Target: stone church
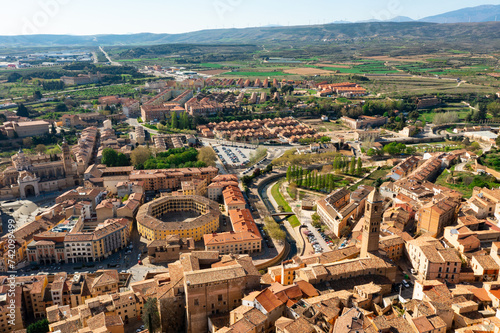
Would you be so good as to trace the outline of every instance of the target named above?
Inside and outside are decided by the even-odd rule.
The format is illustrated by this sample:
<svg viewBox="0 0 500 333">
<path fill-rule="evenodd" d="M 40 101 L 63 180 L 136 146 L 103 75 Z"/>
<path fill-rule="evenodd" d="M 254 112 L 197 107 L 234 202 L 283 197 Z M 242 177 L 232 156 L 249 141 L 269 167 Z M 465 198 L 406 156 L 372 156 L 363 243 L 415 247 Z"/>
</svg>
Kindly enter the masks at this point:
<svg viewBox="0 0 500 333">
<path fill-rule="evenodd" d="M 12 157 L 12 166 L 7 167 L 3 172 L 0 172 L 0 198 L 10 198 L 15 197 L 26 198 L 32 196 L 37 196 L 44 192 L 51 192 L 65 189 L 65 188 L 77 186 L 81 184 L 81 177 L 78 175 L 76 162 L 72 159 L 70 147 L 64 139 L 61 147 L 62 153 L 52 156 L 44 154 L 32 155 L 25 154 L 21 149 L 17 154 Z"/>
</svg>

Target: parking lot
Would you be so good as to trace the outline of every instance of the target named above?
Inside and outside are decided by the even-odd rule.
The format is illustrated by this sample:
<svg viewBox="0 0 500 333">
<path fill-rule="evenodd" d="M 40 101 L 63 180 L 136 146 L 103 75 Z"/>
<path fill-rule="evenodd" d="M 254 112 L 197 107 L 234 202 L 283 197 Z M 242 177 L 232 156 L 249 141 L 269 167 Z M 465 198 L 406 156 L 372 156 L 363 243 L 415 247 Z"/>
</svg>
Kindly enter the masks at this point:
<svg viewBox="0 0 500 333">
<path fill-rule="evenodd" d="M 331 250 L 330 246 L 334 245 L 333 244 L 332 240 L 326 235 L 313 227 L 309 225 L 309 226 L 301 231 L 306 235 L 306 241 L 308 241 L 313 249 L 314 253 L 320 253 L 332 251 Z"/>
<path fill-rule="evenodd" d="M 254 151 L 254 148 L 235 147 L 223 145 L 213 145 L 214 150 L 220 159 L 225 165 L 237 167 L 241 167 L 248 163 L 250 157 L 250 153 Z"/>
</svg>

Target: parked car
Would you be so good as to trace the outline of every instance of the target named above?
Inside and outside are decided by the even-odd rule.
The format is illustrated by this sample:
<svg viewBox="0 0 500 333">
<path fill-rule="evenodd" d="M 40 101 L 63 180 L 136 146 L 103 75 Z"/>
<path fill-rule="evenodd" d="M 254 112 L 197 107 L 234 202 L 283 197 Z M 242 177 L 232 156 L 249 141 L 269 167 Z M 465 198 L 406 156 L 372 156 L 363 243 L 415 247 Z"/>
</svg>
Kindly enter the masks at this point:
<svg viewBox="0 0 500 333">
<path fill-rule="evenodd" d="M 410 286 L 410 284 L 405 280 L 403 280 L 402 283 L 405 288 L 409 288 Z"/>
</svg>

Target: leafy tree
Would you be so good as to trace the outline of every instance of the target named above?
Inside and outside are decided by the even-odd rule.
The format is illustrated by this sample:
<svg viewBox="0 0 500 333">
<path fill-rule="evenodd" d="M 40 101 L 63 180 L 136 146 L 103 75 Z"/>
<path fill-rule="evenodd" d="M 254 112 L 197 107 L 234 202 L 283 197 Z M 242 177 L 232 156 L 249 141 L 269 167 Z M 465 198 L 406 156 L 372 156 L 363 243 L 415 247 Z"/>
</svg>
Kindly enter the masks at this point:
<svg viewBox="0 0 500 333">
<path fill-rule="evenodd" d="M 35 149 L 37 151 L 35 152 L 41 153 L 45 153 L 45 152 L 47 149 L 45 145 L 43 144 L 38 144 Z"/>
<path fill-rule="evenodd" d="M 360 175 L 362 174 L 362 162 L 361 158 L 358 158 L 357 163 L 357 174 Z"/>
<path fill-rule="evenodd" d="M 390 155 L 398 155 L 402 153 L 406 150 L 406 145 L 405 145 L 401 143 L 392 142 L 384 147 L 384 151 Z"/>
<path fill-rule="evenodd" d="M 477 142 L 472 142 L 469 147 L 469 149 L 473 151 L 473 152 L 478 150 L 482 148 L 481 147 L 479 143 Z"/>
<path fill-rule="evenodd" d="M 410 119 L 417 120 L 419 117 L 419 112 L 415 110 L 411 112 L 410 112 L 408 116 Z"/>
<path fill-rule="evenodd" d="M 158 309 L 157 298 L 149 298 L 143 308 L 142 320 L 146 328 L 152 333 L 159 331 L 161 325 L 159 313 Z"/>
<path fill-rule="evenodd" d="M 57 133 L 56 127 L 54 121 L 51 125 L 51 134 L 54 135 Z"/>
<path fill-rule="evenodd" d="M 437 125 L 453 123 L 457 123 L 459 120 L 458 113 L 456 112 L 447 112 L 445 113 L 438 113 L 434 116 L 433 121 L 433 123 Z"/>
<path fill-rule="evenodd" d="M 285 231 L 283 231 L 279 225 L 273 218 L 269 217 L 265 217 L 264 220 L 264 225 L 265 223 L 264 229 L 272 239 L 276 240 L 282 243 L 286 238 L 286 234 Z"/>
<path fill-rule="evenodd" d="M 187 113 L 188 112 L 182 112 L 180 116 L 179 127 L 182 129 L 190 129 L 191 127 L 191 122 L 190 118 Z"/>
<path fill-rule="evenodd" d="M 63 90 L 65 86 L 64 82 L 62 81 L 44 81 L 42 84 L 43 89 L 47 91 L 59 90 Z"/>
<path fill-rule="evenodd" d="M 197 159 L 202 162 L 209 166 L 215 166 L 217 158 L 215 153 L 213 149 L 210 147 L 203 147 L 198 151 L 198 155 Z"/>
<path fill-rule="evenodd" d="M 177 114 L 173 111 L 171 113 L 171 128 L 176 129 L 178 129 L 179 125 L 178 124 Z"/>
<path fill-rule="evenodd" d="M 12 73 L 7 77 L 7 81 L 10 82 L 17 82 L 19 79 L 23 78 L 21 77 L 23 76 L 18 73 Z"/>
<path fill-rule="evenodd" d="M 482 107 L 479 107 L 479 109 L 475 111 L 474 112 L 472 116 L 472 120 L 475 122 L 479 122 L 480 121 L 485 120 L 487 115 L 486 108 Z"/>
<path fill-rule="evenodd" d="M 49 323 L 47 319 L 43 319 L 29 325 L 26 330 L 27 333 L 44 333 L 49 332 Z"/>
<path fill-rule="evenodd" d="M 500 103 L 497 99 L 497 101 L 492 102 L 488 104 L 487 109 L 487 111 L 493 115 L 493 117 L 497 117 L 500 113 Z"/>
<path fill-rule="evenodd" d="M 355 172 L 356 161 L 354 155 L 351 160 L 350 165 L 349 174 L 353 175 Z"/>
<path fill-rule="evenodd" d="M 129 166 L 130 164 L 129 158 L 124 154 L 122 153 L 117 153 L 114 149 L 110 148 L 107 148 L 103 150 L 102 159 L 102 163 L 109 167 L 125 166 Z"/>
<path fill-rule="evenodd" d="M 472 120 L 472 113 L 474 112 L 471 112 L 467 114 L 465 120 L 467 122 L 471 122 Z"/>
<path fill-rule="evenodd" d="M 17 116 L 24 117 L 29 117 L 29 111 L 23 103 L 19 103 L 18 106 L 17 112 Z"/>
<path fill-rule="evenodd" d="M 36 100 L 40 100 L 44 97 L 43 96 L 40 91 L 35 91 L 33 94 L 33 98 Z"/>
<path fill-rule="evenodd" d="M 281 93 L 285 95 L 288 94 L 290 94 L 294 91 L 294 87 L 291 85 L 284 85 L 281 89 Z"/>
<path fill-rule="evenodd" d="M 141 165 L 145 163 L 149 158 L 151 155 L 151 153 L 149 149 L 141 146 L 136 148 L 131 152 L 130 156 L 132 165 L 136 166 L 137 165 Z"/>
<path fill-rule="evenodd" d="M 405 152 L 407 153 L 405 154 L 412 155 L 416 153 L 416 148 L 411 146 L 407 146 Z"/>
<path fill-rule="evenodd" d="M 259 146 L 256 150 L 255 152 L 250 153 L 249 159 L 251 163 L 253 163 L 257 162 L 261 159 L 266 156 L 267 152 L 267 150 L 265 147 L 261 146 Z"/>
<path fill-rule="evenodd" d="M 129 159 L 126 155 L 122 153 L 118 153 L 116 164 L 115 166 L 130 166 L 130 161 Z"/>
<path fill-rule="evenodd" d="M 68 110 L 68 108 L 66 104 L 64 103 L 58 103 L 55 108 L 55 111 L 58 112 L 67 112 Z"/>
<path fill-rule="evenodd" d="M 22 143 L 23 141 L 23 147 L 27 148 L 31 148 L 33 145 L 33 138 L 31 137 L 26 137 L 28 138 L 23 138 Z"/>
<path fill-rule="evenodd" d="M 102 159 L 101 162 L 107 166 L 109 167 L 114 166 L 116 166 L 117 161 L 118 157 L 118 154 L 114 149 L 110 148 L 105 148 L 103 151 L 102 155 Z"/>
<path fill-rule="evenodd" d="M 500 148 L 500 136 L 498 136 L 495 141 L 495 142 L 498 148 L 499 146 Z"/>
<path fill-rule="evenodd" d="M 181 167 L 203 167 L 207 165 L 203 162 L 197 160 L 198 152 L 195 148 L 173 148 L 175 149 L 170 149 L 165 152 L 158 153 L 155 157 L 151 156 L 144 164 L 144 169 L 163 169 Z"/>
</svg>

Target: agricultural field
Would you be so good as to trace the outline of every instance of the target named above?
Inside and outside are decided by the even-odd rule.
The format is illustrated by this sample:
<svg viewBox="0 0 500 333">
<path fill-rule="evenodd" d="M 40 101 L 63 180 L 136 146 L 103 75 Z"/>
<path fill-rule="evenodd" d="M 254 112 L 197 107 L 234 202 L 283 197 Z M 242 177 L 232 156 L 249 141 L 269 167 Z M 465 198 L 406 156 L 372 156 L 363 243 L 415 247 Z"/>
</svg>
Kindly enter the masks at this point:
<svg viewBox="0 0 500 333">
<path fill-rule="evenodd" d="M 17 98 L 15 97 L 31 96 L 37 90 L 34 86 L 22 83 L 15 82 L 13 83 L 4 83 L 0 85 L 0 99 Z"/>
<path fill-rule="evenodd" d="M 443 112 L 453 112 L 457 114 L 459 119 L 463 121 L 466 119 L 467 115 L 471 113 L 471 109 L 467 108 L 455 108 L 449 107 L 451 108 L 439 108 L 439 110 L 443 110 Z M 437 109 L 428 109 L 430 110 L 420 111 L 420 116 L 418 119 L 427 123 L 432 123 L 437 113 Z"/>
<path fill-rule="evenodd" d="M 135 89 L 139 85 L 125 84 L 119 85 L 101 86 L 90 89 L 75 91 L 68 94 L 75 98 L 88 99 L 95 99 L 101 96 L 119 95 L 121 96 L 128 95 L 132 95 L 136 92 Z"/>
<path fill-rule="evenodd" d="M 381 61 L 375 61 L 362 59 L 357 61 L 349 63 L 335 64 L 330 65 L 322 63 L 313 65 L 315 68 L 319 68 L 324 70 L 333 71 L 338 73 L 349 74 L 385 74 L 398 73 L 398 70 L 390 66 L 386 66 L 385 62 Z"/>
<path fill-rule="evenodd" d="M 247 77 L 264 78 L 271 77 L 275 78 L 280 77 L 284 77 L 288 76 L 293 75 L 293 74 L 282 72 L 284 71 L 269 71 L 265 72 L 253 71 L 239 71 L 237 72 L 226 72 L 220 75 L 220 76 L 225 77 Z"/>
<path fill-rule="evenodd" d="M 352 130 L 348 127 L 344 125 L 340 121 L 336 122 L 323 122 L 315 119 L 309 120 L 303 120 L 302 122 L 307 125 L 313 127 L 317 132 L 322 133 L 335 132 L 344 131 L 348 131 Z"/>
<path fill-rule="evenodd" d="M 298 67 L 300 68 L 288 69 L 284 70 L 284 73 L 290 74 L 301 75 L 309 76 L 314 75 L 332 75 L 336 74 L 332 71 L 318 68 L 306 67 Z"/>
<path fill-rule="evenodd" d="M 362 83 L 364 87 L 373 94 L 378 95 L 384 95 L 397 97 L 400 96 L 418 96 L 444 94 L 493 94 L 499 89 L 497 88 L 479 83 L 458 82 L 454 79 L 443 79 L 413 76 L 415 77 L 400 77 L 379 76 L 375 77 L 369 77 L 370 81 Z"/>
</svg>

